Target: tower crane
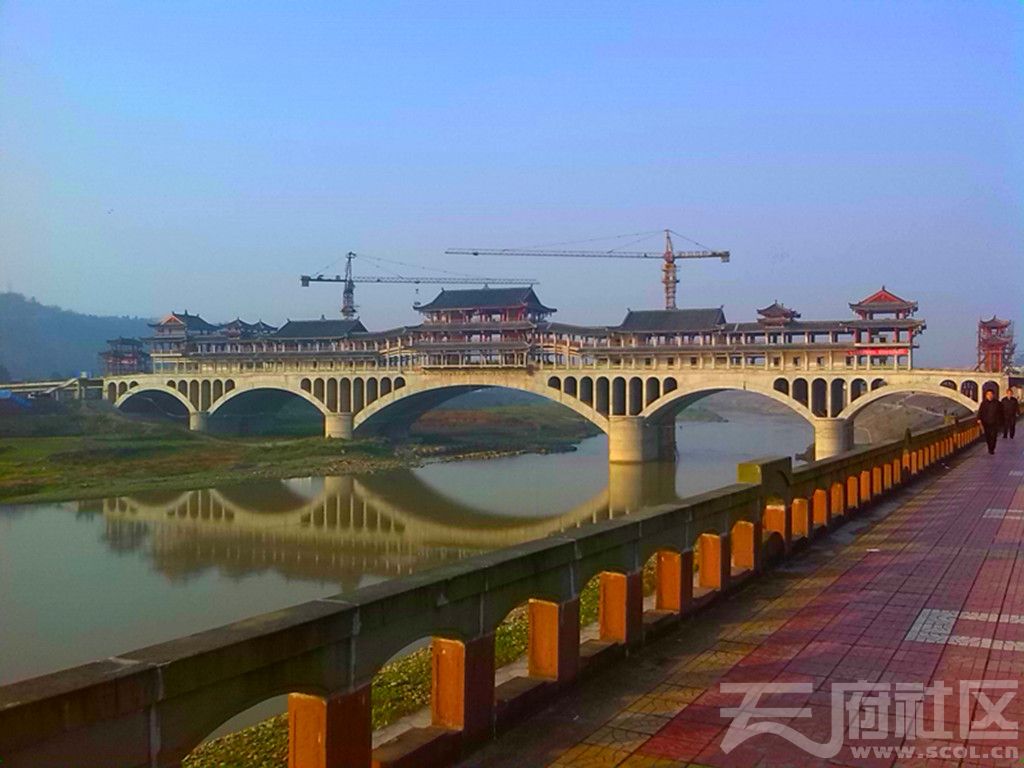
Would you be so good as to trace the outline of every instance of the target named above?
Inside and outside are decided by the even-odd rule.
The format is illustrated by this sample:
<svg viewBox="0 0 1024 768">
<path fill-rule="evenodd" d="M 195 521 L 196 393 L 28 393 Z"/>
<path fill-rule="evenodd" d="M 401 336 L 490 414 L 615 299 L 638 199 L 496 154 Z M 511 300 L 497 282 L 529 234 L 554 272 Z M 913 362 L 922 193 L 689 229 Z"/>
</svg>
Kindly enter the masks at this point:
<svg viewBox="0 0 1024 768">
<path fill-rule="evenodd" d="M 504 285 L 536 285 L 539 281 L 528 278 L 494 278 L 459 276 L 449 277 L 408 277 L 397 275 L 374 275 L 354 276 L 352 269 L 352 263 L 356 256 L 355 252 L 348 252 L 345 257 L 346 263 L 344 275 L 326 276 L 322 274 L 300 276 L 301 287 L 308 287 L 312 283 L 343 283 L 341 314 L 344 318 L 351 319 L 357 315 L 354 295 L 356 283 L 406 284 L 479 285 L 499 284 Z"/>
<path fill-rule="evenodd" d="M 678 280 L 676 266 L 678 260 L 716 258 L 724 262 L 730 262 L 730 252 L 706 249 L 689 251 L 678 251 L 674 249 L 671 230 L 666 229 L 664 251 L 660 254 L 656 252 L 630 251 L 543 250 L 531 249 L 478 249 L 454 248 L 444 251 L 449 255 L 540 257 L 663 259 L 662 282 L 664 288 L 665 308 L 669 310 L 677 309 L 676 297 Z"/>
</svg>

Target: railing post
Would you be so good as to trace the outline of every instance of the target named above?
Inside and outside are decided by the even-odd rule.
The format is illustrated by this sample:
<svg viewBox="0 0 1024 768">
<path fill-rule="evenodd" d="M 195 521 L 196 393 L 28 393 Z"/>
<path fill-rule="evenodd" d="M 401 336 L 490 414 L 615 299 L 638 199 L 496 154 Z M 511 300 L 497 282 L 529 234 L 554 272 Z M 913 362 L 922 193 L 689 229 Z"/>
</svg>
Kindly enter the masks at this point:
<svg viewBox="0 0 1024 768">
<path fill-rule="evenodd" d="M 643 622 L 643 595 L 642 572 L 638 571 L 633 573 L 602 572 L 600 576 L 599 589 L 599 619 L 600 639 L 624 644 L 628 647 L 633 646 L 642 641 Z"/>
<path fill-rule="evenodd" d="M 832 519 L 845 515 L 847 510 L 845 490 L 844 485 L 840 482 L 834 482 L 831 487 L 830 500 L 830 515 Z"/>
<path fill-rule="evenodd" d="M 761 523 L 741 520 L 734 524 L 731 534 L 731 566 L 739 570 L 749 570 L 754 573 L 760 570 L 762 529 Z"/>
<path fill-rule="evenodd" d="M 435 637 L 432 644 L 432 720 L 434 725 L 462 731 L 464 743 L 474 744 L 491 737 L 493 728 L 495 652 L 493 633 L 466 642 Z"/>
<path fill-rule="evenodd" d="M 728 588 L 731 575 L 731 548 L 728 534 L 719 534 L 703 533 L 699 539 L 699 566 L 698 573 L 699 583 L 701 587 L 722 591 Z"/>
<path fill-rule="evenodd" d="M 769 503 L 764 507 L 762 528 L 767 532 L 778 533 L 783 540 L 784 549 L 787 553 L 791 549 L 794 533 L 794 520 L 791 514 L 787 514 L 785 503 Z"/>
<path fill-rule="evenodd" d="M 681 553 L 661 549 L 656 556 L 656 580 L 655 609 L 681 614 L 689 607 L 693 596 L 693 553 L 691 549 Z"/>
<path fill-rule="evenodd" d="M 367 684 L 356 690 L 326 697 L 292 693 L 288 699 L 288 717 L 289 743 L 288 762 L 289 768 L 370 768 L 372 747 L 371 686 Z"/>
<path fill-rule="evenodd" d="M 802 497 L 797 497 L 792 499 L 791 504 L 791 520 L 793 537 L 802 536 L 810 539 L 813 534 L 813 520 L 811 516 L 809 504 L 807 499 Z"/>
<path fill-rule="evenodd" d="M 871 485 L 872 497 L 876 497 L 881 495 L 885 489 L 883 482 L 883 467 L 875 465 L 871 471 Z"/>
<path fill-rule="evenodd" d="M 549 679 L 564 683 L 570 682 L 576 678 L 579 668 L 580 623 L 579 617 L 579 598 L 561 604 L 532 598 L 528 604 L 528 668 L 530 676 Z"/>
<path fill-rule="evenodd" d="M 828 495 L 824 489 L 816 489 L 813 494 L 812 499 L 812 513 L 813 525 L 827 527 L 831 524 L 831 517 L 828 500 Z"/>
<path fill-rule="evenodd" d="M 852 510 L 856 509 L 860 506 L 859 493 L 859 479 L 857 475 L 852 475 L 848 477 L 846 485 L 846 506 L 847 510 Z"/>
<path fill-rule="evenodd" d="M 859 475 L 859 500 L 861 504 L 866 504 L 871 500 L 872 496 L 871 472 L 867 470 L 862 470 Z"/>
</svg>

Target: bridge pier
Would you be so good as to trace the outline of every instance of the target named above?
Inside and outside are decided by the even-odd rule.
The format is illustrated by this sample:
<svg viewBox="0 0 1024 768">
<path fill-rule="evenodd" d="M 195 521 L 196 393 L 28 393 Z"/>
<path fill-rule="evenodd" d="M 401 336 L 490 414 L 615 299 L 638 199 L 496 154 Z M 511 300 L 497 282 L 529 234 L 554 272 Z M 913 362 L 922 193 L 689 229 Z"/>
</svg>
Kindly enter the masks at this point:
<svg viewBox="0 0 1024 768">
<path fill-rule="evenodd" d="M 190 431 L 199 432 L 206 432 L 208 428 L 208 412 L 204 411 L 197 411 L 189 414 L 189 427 Z"/>
<path fill-rule="evenodd" d="M 853 434 L 853 425 L 850 420 L 843 418 L 818 418 L 814 420 L 815 442 L 815 459 L 820 460 L 839 454 L 852 449 L 854 445 Z"/>
<path fill-rule="evenodd" d="M 324 437 L 330 439 L 343 439 L 348 440 L 353 438 L 353 429 L 354 415 L 348 411 L 341 413 L 328 413 L 324 415 Z"/>
<path fill-rule="evenodd" d="M 653 423 L 641 416 L 610 416 L 608 438 L 609 463 L 640 463 L 663 460 L 675 461 L 675 427 L 674 420 L 663 423 L 657 422 Z"/>
</svg>

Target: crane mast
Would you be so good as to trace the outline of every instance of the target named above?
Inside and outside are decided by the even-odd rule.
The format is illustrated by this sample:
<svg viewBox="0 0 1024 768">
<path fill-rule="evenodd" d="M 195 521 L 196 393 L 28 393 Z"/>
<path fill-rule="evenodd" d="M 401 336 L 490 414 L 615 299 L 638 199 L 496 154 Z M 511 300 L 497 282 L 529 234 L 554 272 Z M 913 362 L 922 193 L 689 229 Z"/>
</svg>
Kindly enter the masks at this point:
<svg viewBox="0 0 1024 768">
<path fill-rule="evenodd" d="M 446 249 L 445 254 L 452 255 L 533 257 L 576 258 L 613 258 L 662 259 L 662 281 L 664 292 L 665 308 L 669 310 L 677 309 L 677 287 L 679 282 L 677 274 L 677 264 L 678 260 L 716 258 L 723 262 L 730 262 L 730 252 L 708 249 L 688 251 L 675 251 L 671 235 L 671 230 L 665 229 L 665 244 L 663 252 L 633 251 L 540 250 L 534 249 L 494 249 L 482 248 L 478 249 L 458 248 Z"/>
</svg>

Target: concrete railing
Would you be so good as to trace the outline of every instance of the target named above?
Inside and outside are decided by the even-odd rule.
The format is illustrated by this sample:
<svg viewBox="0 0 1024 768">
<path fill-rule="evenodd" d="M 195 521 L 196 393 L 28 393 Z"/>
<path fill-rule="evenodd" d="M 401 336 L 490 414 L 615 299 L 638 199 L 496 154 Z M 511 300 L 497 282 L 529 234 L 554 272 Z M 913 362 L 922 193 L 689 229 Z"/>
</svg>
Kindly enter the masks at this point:
<svg viewBox="0 0 1024 768">
<path fill-rule="evenodd" d="M 290 766 L 358 767 L 448 764 L 607 659 L 629 652 L 651 633 L 700 608 L 761 570 L 767 558 L 781 557 L 978 439 L 974 422 L 944 426 L 894 442 L 861 448 L 793 470 L 789 459 L 767 459 L 741 463 L 736 484 L 681 501 L 462 561 L 456 564 L 283 610 L 43 677 L 0 687 L 0 759 L 4 768 L 167 768 L 175 766 L 222 722 L 270 697 L 289 693 Z M 423 638 L 433 638 L 432 727 L 414 729 L 373 750 L 370 692 L 375 673 L 396 654 Z M 511 610 L 526 603 L 529 622 L 528 675 L 495 687 L 495 630 Z M 580 644 L 579 595 L 593 577 L 599 578 L 599 638 Z M 644 611 L 643 568 L 653 557 L 657 576 L 653 610 Z"/>
</svg>

